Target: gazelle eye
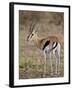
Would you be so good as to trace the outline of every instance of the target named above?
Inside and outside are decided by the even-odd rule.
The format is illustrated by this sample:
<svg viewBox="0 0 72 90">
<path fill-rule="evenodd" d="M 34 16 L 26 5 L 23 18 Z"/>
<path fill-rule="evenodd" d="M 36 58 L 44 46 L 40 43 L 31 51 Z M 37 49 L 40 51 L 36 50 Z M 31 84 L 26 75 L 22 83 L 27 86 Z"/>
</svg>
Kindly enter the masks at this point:
<svg viewBox="0 0 72 90">
<path fill-rule="evenodd" d="M 34 35 L 33 33 L 32 36 Z"/>
<path fill-rule="evenodd" d="M 34 34 L 31 34 L 31 38 L 30 36 L 31 39 Z"/>
</svg>

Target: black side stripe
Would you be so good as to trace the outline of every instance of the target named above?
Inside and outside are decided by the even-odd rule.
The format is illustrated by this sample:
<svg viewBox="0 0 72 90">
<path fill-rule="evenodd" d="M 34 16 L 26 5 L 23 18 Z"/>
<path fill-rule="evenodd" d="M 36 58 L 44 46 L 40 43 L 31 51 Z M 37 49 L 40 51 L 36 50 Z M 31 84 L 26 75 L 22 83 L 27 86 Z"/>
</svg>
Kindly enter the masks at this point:
<svg viewBox="0 0 72 90">
<path fill-rule="evenodd" d="M 56 41 L 56 45 L 55 42 L 53 42 L 53 46 L 55 43 L 55 46 L 49 51 L 51 51 L 57 47 L 58 43 Z"/>
<path fill-rule="evenodd" d="M 46 46 L 48 46 L 50 42 L 51 41 L 46 41 L 44 45 L 42 50 L 44 50 Z"/>
</svg>

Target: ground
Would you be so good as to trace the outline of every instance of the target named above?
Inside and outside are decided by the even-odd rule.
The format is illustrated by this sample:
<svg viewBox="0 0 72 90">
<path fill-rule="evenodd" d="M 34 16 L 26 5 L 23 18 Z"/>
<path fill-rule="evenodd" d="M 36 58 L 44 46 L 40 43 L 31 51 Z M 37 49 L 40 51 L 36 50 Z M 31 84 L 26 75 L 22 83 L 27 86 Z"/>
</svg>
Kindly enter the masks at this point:
<svg viewBox="0 0 72 90">
<path fill-rule="evenodd" d="M 31 22 L 30 20 L 31 17 L 31 20 L 34 20 L 35 18 L 39 20 L 37 20 L 38 26 L 38 30 L 37 28 L 38 35 L 39 37 L 43 37 L 48 36 L 52 34 L 53 35 L 54 33 L 58 33 L 62 35 L 64 38 L 64 31 L 63 24 L 64 26 L 63 17 L 64 16 L 63 13 L 43 12 L 31 12 L 33 11 L 29 12 L 27 11 L 23 12 L 25 11 L 20 11 L 19 14 L 19 21 L 20 19 L 19 26 L 19 79 L 24 79 L 39 78 L 43 78 L 43 73 L 44 61 L 44 57 L 43 52 L 36 47 L 32 42 L 28 42 L 27 39 L 29 29 L 30 25 L 30 21 Z M 60 75 L 55 75 L 55 60 L 56 60 L 54 56 L 52 54 L 53 70 L 53 74 L 51 77 L 50 63 L 48 58 L 47 62 L 47 66 L 46 64 L 47 69 L 46 70 L 46 74 L 45 78 L 61 77 L 65 76 L 64 75 L 64 48 L 62 44 L 61 46 L 61 58 L 60 56 L 61 62 L 60 71 Z M 33 17 L 32 19 L 31 16 Z"/>
</svg>

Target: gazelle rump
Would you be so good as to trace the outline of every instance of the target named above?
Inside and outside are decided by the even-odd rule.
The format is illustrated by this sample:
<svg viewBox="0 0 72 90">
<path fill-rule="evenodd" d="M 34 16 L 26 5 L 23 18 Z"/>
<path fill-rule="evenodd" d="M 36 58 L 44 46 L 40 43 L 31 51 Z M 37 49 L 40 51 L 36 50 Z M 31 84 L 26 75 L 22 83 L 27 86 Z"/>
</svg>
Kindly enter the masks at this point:
<svg viewBox="0 0 72 90">
<path fill-rule="evenodd" d="M 51 71 L 51 75 L 53 75 L 53 70 L 52 61 L 51 56 L 52 58 L 52 52 L 55 57 L 57 59 L 55 60 L 56 62 L 56 70 L 55 71 L 56 75 L 60 73 L 60 55 L 61 43 L 58 37 L 54 35 L 53 37 L 53 35 L 51 36 L 52 35 L 40 38 L 38 36 L 35 30 L 34 31 L 34 27 L 33 29 L 29 35 L 27 39 L 29 41 L 33 41 L 36 47 L 43 51 L 45 60 L 44 61 L 44 72 L 43 77 L 47 76 L 46 75 L 46 61 L 48 56 L 50 59 Z"/>
</svg>

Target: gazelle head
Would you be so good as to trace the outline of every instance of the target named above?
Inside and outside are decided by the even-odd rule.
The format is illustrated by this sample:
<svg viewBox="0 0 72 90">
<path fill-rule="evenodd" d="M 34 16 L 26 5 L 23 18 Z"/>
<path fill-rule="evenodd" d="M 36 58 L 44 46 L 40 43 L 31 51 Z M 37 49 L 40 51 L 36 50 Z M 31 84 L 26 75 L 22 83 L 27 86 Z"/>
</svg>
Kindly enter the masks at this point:
<svg viewBox="0 0 72 90">
<path fill-rule="evenodd" d="M 33 41 L 38 37 L 36 31 L 33 31 L 28 37 L 29 42 L 30 41 Z"/>
<path fill-rule="evenodd" d="M 28 41 L 33 41 L 37 39 L 38 38 L 36 28 L 37 30 L 37 24 L 35 23 L 34 22 L 30 28 L 29 33 L 29 34 L 27 38 Z"/>
</svg>

